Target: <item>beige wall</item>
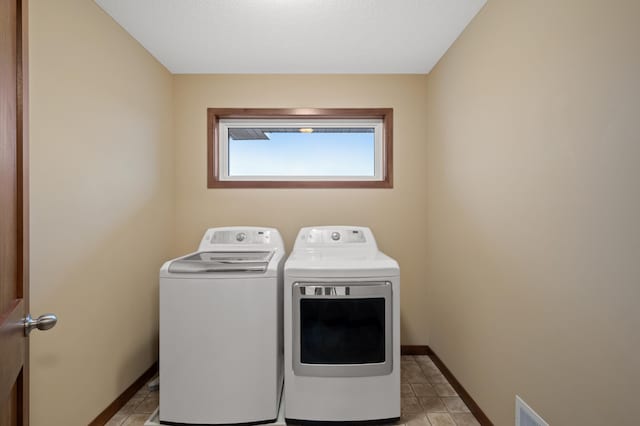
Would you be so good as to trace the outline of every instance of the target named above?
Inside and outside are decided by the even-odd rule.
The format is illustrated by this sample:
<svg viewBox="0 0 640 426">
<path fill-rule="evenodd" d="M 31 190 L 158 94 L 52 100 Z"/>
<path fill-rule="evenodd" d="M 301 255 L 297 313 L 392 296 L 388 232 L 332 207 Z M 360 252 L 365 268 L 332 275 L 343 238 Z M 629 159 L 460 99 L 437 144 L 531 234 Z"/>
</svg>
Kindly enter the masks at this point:
<svg viewBox="0 0 640 426">
<path fill-rule="evenodd" d="M 637 387 L 640 380 L 640 285 L 640 165 L 640 49 L 640 1 L 534 1 L 490 0 L 428 78 L 427 222 L 428 278 L 429 343 L 497 425 L 513 425 L 514 395 L 519 394 L 552 425 L 637 425 Z"/>
<path fill-rule="evenodd" d="M 30 4 L 31 166 L 31 313 L 36 315 L 46 312 L 58 313 L 59 323 L 52 331 L 31 334 L 31 425 L 86 425 L 157 359 L 157 271 L 162 261 L 171 254 L 173 242 L 173 210 L 172 76 L 90 0 L 31 0 Z"/>
<path fill-rule="evenodd" d="M 176 215 L 177 248 L 181 252 L 194 251 L 206 227 L 237 225 L 273 226 L 280 230 L 289 251 L 297 232 L 301 226 L 336 224 L 371 226 L 381 250 L 398 259 L 402 270 L 402 341 L 406 344 L 426 344 L 428 332 L 423 301 L 425 289 L 424 271 L 426 194 L 424 189 L 426 142 L 425 134 L 426 76 L 254 75 L 220 75 L 214 76 L 180 75 L 175 77 L 176 179 L 177 210 Z M 206 189 L 206 111 L 207 107 L 394 107 L 394 189 Z"/>
</svg>

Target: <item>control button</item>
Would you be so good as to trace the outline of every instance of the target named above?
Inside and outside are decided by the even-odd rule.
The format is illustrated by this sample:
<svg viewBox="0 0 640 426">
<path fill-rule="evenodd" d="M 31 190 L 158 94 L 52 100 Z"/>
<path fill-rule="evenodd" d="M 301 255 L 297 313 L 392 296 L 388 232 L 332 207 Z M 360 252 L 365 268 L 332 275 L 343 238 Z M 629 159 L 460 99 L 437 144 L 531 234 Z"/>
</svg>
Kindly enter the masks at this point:
<svg viewBox="0 0 640 426">
<path fill-rule="evenodd" d="M 332 232 L 331 236 L 332 240 L 336 241 L 340 240 L 341 236 L 339 232 Z"/>
<path fill-rule="evenodd" d="M 245 240 L 246 238 L 246 234 L 243 232 L 236 234 L 236 240 L 239 242 L 241 242 Z"/>
</svg>

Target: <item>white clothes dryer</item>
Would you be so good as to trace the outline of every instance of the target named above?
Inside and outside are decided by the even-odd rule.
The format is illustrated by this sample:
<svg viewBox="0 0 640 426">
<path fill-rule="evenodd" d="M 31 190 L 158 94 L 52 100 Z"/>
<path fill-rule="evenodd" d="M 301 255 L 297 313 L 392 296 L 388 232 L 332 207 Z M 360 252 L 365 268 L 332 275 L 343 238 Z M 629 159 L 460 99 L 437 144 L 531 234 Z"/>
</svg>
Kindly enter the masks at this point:
<svg viewBox="0 0 640 426">
<path fill-rule="evenodd" d="M 276 419 L 283 380 L 283 285 L 284 245 L 279 232 L 272 228 L 244 227 L 228 227 L 207 229 L 197 252 L 166 262 L 160 270 L 160 398 L 159 419 L 162 424 L 254 424 L 272 422 Z"/>
<path fill-rule="evenodd" d="M 285 417 L 289 423 L 353 422 L 387 423 L 400 418 L 400 272 L 398 263 L 378 250 L 373 234 L 367 227 L 327 226 L 300 229 L 292 252 L 285 265 L 284 315 L 285 335 Z"/>
</svg>

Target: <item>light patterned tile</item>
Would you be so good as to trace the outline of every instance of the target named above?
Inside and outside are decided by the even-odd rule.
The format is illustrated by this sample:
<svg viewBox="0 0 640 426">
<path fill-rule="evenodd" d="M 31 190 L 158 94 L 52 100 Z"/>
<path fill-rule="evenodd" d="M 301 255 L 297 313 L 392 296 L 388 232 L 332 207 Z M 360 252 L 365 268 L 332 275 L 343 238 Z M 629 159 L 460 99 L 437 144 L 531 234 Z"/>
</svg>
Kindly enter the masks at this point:
<svg viewBox="0 0 640 426">
<path fill-rule="evenodd" d="M 159 392 L 155 391 L 153 391 L 145 398 L 148 399 L 153 399 L 157 401 L 159 401 Z"/>
<path fill-rule="evenodd" d="M 422 383 L 426 384 L 429 383 L 426 377 L 420 368 L 416 365 L 408 365 L 405 369 L 401 371 L 401 378 L 403 383 L 408 383 L 412 384 L 417 383 Z"/>
<path fill-rule="evenodd" d="M 400 423 L 404 425 L 413 424 L 412 422 L 419 421 L 423 418 L 426 418 L 424 413 L 422 412 L 417 412 L 413 413 L 403 413 L 399 421 Z"/>
<path fill-rule="evenodd" d="M 406 362 L 401 364 L 401 373 L 410 374 L 418 373 L 422 373 L 422 370 L 420 366 L 416 363 L 415 363 Z"/>
<path fill-rule="evenodd" d="M 137 413 L 144 413 L 149 414 L 153 413 L 158 406 L 159 405 L 159 401 L 157 393 L 152 393 L 139 404 L 135 411 Z"/>
<path fill-rule="evenodd" d="M 480 424 L 471 413 L 452 413 L 451 415 L 455 422 L 459 426 L 480 426 Z"/>
<path fill-rule="evenodd" d="M 401 361 L 402 363 L 407 362 L 415 363 L 415 361 L 414 356 L 410 355 L 401 355 Z"/>
<path fill-rule="evenodd" d="M 426 383 L 414 383 L 416 384 L 411 384 L 414 394 L 418 397 L 422 397 L 435 396 L 437 395 L 434 388 L 430 384 Z"/>
<path fill-rule="evenodd" d="M 429 356 L 425 355 L 417 355 L 419 356 L 414 356 L 415 361 L 419 364 L 422 365 L 434 365 L 433 362 Z"/>
<path fill-rule="evenodd" d="M 437 374 L 437 375 L 428 376 L 428 379 L 431 384 L 448 384 L 448 381 L 445 376 L 441 374 Z"/>
<path fill-rule="evenodd" d="M 125 421 L 122 425 L 123 426 L 143 426 L 146 421 L 149 417 L 149 414 L 131 414 Z"/>
<path fill-rule="evenodd" d="M 133 396 L 119 411 L 119 413 L 126 414 L 132 414 L 136 413 L 136 410 L 138 406 L 144 399 L 143 397 L 137 396 Z"/>
<path fill-rule="evenodd" d="M 425 375 L 429 376 L 440 375 L 442 374 L 438 368 L 434 365 L 424 364 L 418 364 L 421 368 Z"/>
<path fill-rule="evenodd" d="M 442 400 L 450 413 L 466 413 L 470 412 L 466 405 L 461 398 L 457 397 L 442 397 Z"/>
<path fill-rule="evenodd" d="M 416 396 L 414 393 L 412 388 L 410 384 L 408 383 L 402 383 L 401 386 L 401 397 L 412 397 Z"/>
<path fill-rule="evenodd" d="M 431 426 L 431 424 L 427 418 L 425 414 L 421 414 L 415 416 L 410 420 L 405 423 L 406 426 Z"/>
<path fill-rule="evenodd" d="M 448 412 L 444 404 L 440 398 L 436 397 L 426 397 L 424 398 L 419 398 L 419 402 L 423 409 L 425 413 L 440 412 Z"/>
<path fill-rule="evenodd" d="M 104 425 L 107 426 L 119 426 L 125 421 L 128 416 L 127 414 L 122 413 L 118 412 Z"/>
<path fill-rule="evenodd" d="M 138 390 L 134 396 L 137 397 L 141 397 L 143 398 L 147 396 L 150 392 L 146 385 L 144 386 Z"/>
<path fill-rule="evenodd" d="M 427 416 L 432 426 L 457 426 L 450 414 L 446 413 L 428 413 Z"/>
<path fill-rule="evenodd" d="M 404 370 L 409 369 L 413 371 L 418 369 L 421 367 L 414 361 L 402 361 L 401 366 L 401 371 Z"/>
<path fill-rule="evenodd" d="M 433 386 L 438 396 L 444 397 L 447 396 L 458 396 L 457 392 L 455 391 L 451 385 L 447 383 L 448 384 L 434 384 Z"/>
<path fill-rule="evenodd" d="M 407 379 L 410 384 L 427 384 L 429 383 L 427 378 L 424 374 L 420 373 L 418 374 L 410 375 Z"/>
<path fill-rule="evenodd" d="M 402 397 L 401 400 L 401 410 L 403 415 L 406 414 L 418 413 L 422 412 L 422 407 L 419 403 L 417 397 Z"/>
</svg>

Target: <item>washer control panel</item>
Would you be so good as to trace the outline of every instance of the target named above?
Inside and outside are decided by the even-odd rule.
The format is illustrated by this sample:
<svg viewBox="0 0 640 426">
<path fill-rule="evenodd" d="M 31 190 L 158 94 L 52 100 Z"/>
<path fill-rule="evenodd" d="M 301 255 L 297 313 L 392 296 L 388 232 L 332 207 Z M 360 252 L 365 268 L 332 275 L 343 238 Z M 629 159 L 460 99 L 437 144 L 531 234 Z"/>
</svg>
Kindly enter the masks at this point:
<svg viewBox="0 0 640 426">
<path fill-rule="evenodd" d="M 273 228 L 249 227 L 225 227 L 221 228 L 211 228 L 206 231 L 199 245 L 199 250 L 235 250 L 234 246 L 241 250 L 256 249 L 263 250 L 271 248 L 280 248 L 284 251 L 284 245 L 281 237 L 278 231 Z"/>
<path fill-rule="evenodd" d="M 241 231 L 225 230 L 223 231 L 216 231 L 211 233 L 209 241 L 213 244 L 269 244 L 271 235 L 270 231 L 261 231 L 253 230 Z"/>
</svg>

